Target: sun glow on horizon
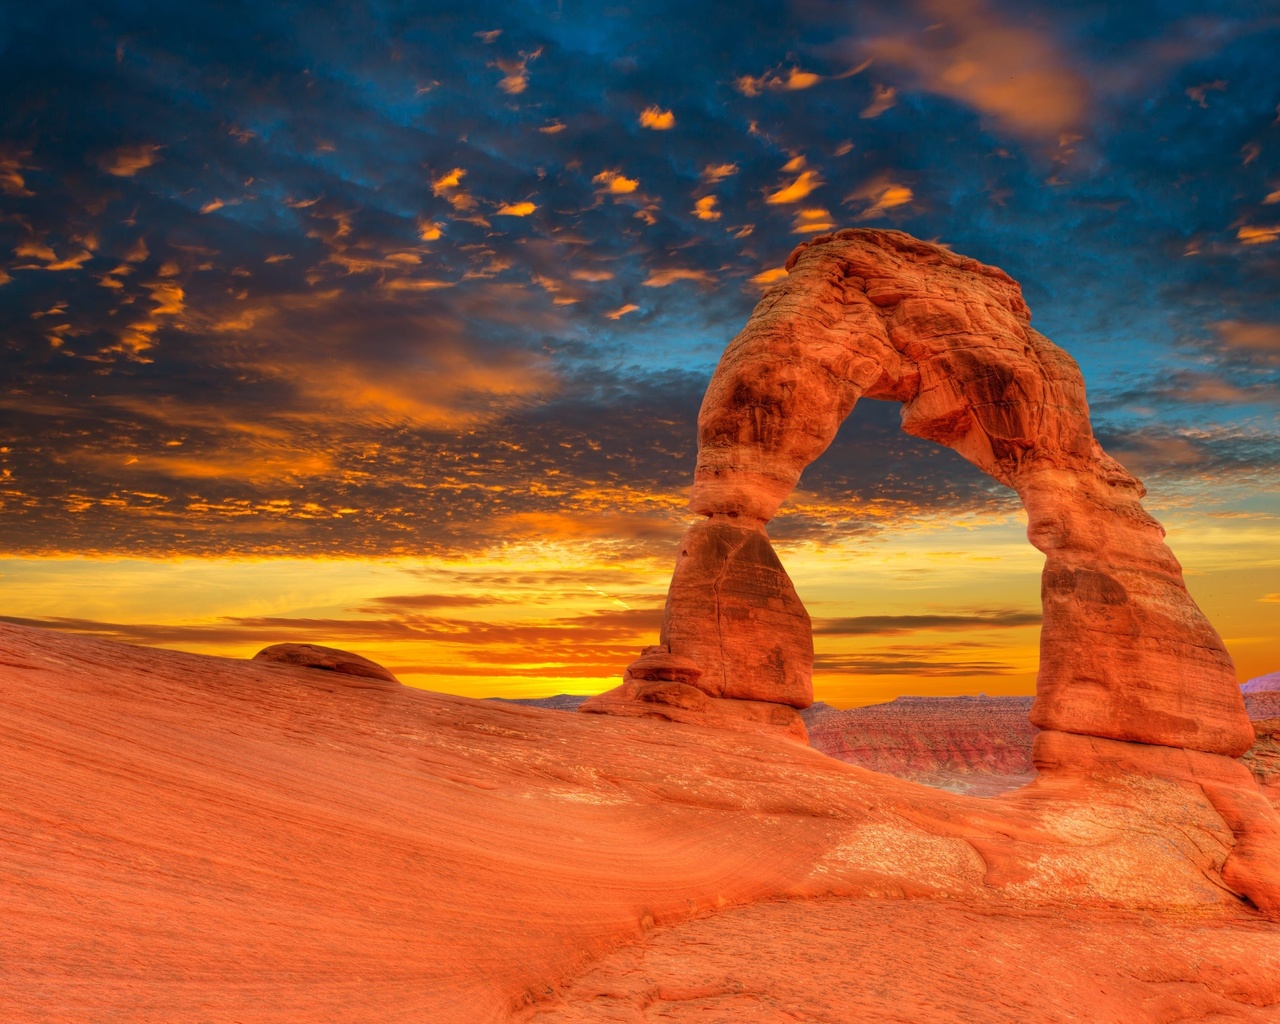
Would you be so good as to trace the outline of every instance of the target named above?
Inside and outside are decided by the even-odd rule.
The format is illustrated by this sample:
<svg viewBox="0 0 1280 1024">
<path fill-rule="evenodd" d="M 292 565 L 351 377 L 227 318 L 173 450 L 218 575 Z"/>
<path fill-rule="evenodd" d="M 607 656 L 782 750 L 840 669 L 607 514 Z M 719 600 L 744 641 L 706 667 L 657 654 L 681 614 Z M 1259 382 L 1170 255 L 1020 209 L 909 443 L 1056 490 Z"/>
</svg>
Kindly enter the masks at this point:
<svg viewBox="0 0 1280 1024">
<path fill-rule="evenodd" d="M 86 635 L 226 657 L 246 658 L 275 642 L 309 642 L 350 650 L 383 664 L 408 685 L 472 697 L 527 697 L 595 693 L 618 684 L 623 669 L 658 633 L 680 522 L 671 523 L 669 545 L 656 541 L 643 550 L 623 550 L 604 533 L 511 542 L 458 558 L 0 558 L 5 600 L 0 615 L 16 621 Z M 1021 514 L 985 513 L 959 517 L 924 517 L 837 539 L 786 539 L 786 516 L 779 519 L 777 549 L 812 617 L 815 631 L 815 698 L 840 707 L 882 702 L 900 695 L 1032 694 L 1038 660 L 1040 554 L 1026 541 Z M 1168 515 L 1171 541 L 1185 568 L 1189 587 L 1232 651 L 1242 681 L 1280 664 L 1279 605 L 1267 602 L 1280 562 L 1280 547 L 1267 512 L 1245 530 L 1256 558 L 1243 568 L 1233 554 L 1242 539 L 1241 522 L 1177 511 Z"/>
</svg>

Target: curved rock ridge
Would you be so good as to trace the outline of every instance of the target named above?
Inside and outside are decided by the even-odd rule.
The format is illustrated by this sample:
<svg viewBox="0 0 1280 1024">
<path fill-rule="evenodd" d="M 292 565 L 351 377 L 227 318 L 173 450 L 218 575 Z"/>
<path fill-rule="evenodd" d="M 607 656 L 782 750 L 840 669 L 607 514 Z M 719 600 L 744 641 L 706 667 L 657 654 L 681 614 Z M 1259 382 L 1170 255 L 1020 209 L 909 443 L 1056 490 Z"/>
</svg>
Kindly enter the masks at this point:
<svg viewBox="0 0 1280 1024">
<path fill-rule="evenodd" d="M 1142 508 L 1142 484 L 1102 450 L 1091 430 L 1083 378 L 1072 358 L 1030 326 L 1030 312 L 1015 281 L 1002 271 L 896 231 L 857 229 L 824 235 L 798 247 L 786 263 L 790 274 L 767 293 L 719 361 L 699 413 L 699 452 L 689 507 L 705 518 L 691 526 L 681 544 L 667 602 L 660 641 L 704 670 L 697 685 L 709 694 L 806 707 L 812 700 L 812 649 L 808 618 L 765 534 L 765 526 L 862 397 L 900 402 L 904 431 L 951 447 L 987 474 L 1017 491 L 1028 511 L 1028 539 L 1047 556 L 1042 578 L 1041 662 L 1031 720 L 1039 729 L 1238 756 L 1254 741 L 1231 661 L 1221 639 L 1191 598 L 1160 524 Z"/>
<path fill-rule="evenodd" d="M 399 685 L 399 680 L 388 670 L 372 660 L 353 653 L 325 646 L 305 643 L 281 643 L 267 647 L 255 654 L 253 660 L 323 670 L 361 679 Z"/>
<path fill-rule="evenodd" d="M 692 659 L 671 653 L 667 646 L 656 645 L 645 648 L 640 659 L 627 666 L 622 686 L 582 701 L 575 709 L 584 713 L 621 715 L 630 717 L 657 718 L 736 731 L 772 734 L 807 744 L 809 740 L 804 722 L 796 709 L 777 703 L 711 696 L 697 685 L 703 672 Z"/>
</svg>

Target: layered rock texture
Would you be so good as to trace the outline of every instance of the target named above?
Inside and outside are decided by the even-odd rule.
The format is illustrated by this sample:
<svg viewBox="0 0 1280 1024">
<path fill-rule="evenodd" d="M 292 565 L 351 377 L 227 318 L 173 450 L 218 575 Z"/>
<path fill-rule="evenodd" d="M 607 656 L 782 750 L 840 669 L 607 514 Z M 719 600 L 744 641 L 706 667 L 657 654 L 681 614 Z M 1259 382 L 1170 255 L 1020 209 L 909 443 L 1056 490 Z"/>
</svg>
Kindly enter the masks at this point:
<svg viewBox="0 0 1280 1024">
<path fill-rule="evenodd" d="M 1029 541 L 1045 554 L 1040 666 L 1030 720 L 1037 729 L 1032 756 L 1039 771 L 1056 776 L 1142 772 L 1195 784 L 1234 830 L 1238 843 L 1224 878 L 1259 904 L 1280 912 L 1280 820 L 1238 759 L 1255 741 L 1230 656 L 1220 637 L 1193 601 L 1159 523 L 1142 508 L 1143 485 L 1105 452 L 1092 434 L 1083 378 L 1072 358 L 1034 329 L 1018 283 L 1001 271 L 897 231 L 845 230 L 800 245 L 787 260 L 788 276 L 767 293 L 719 361 L 699 411 L 699 451 L 689 507 L 701 516 L 682 539 L 660 633 L 664 651 L 700 670 L 680 684 L 719 700 L 737 700 L 756 717 L 760 703 L 803 708 L 812 703 L 812 646 L 808 617 L 764 530 L 809 464 L 827 448 L 861 397 L 897 401 L 906 432 L 947 446 L 1019 495 L 1027 511 Z M 581 709 L 613 712 L 645 698 L 633 680 Z M 733 715 L 729 703 L 716 716 Z"/>
<path fill-rule="evenodd" d="M 1234 892 L 1235 823 L 1219 812 L 1249 813 L 1187 778 L 1190 760 L 1161 776 L 1119 770 L 1113 751 L 1093 750 L 1094 768 L 1044 776 L 1024 789 L 987 800 L 931 789 L 834 760 L 781 735 L 751 734 L 664 720 L 572 714 L 434 694 L 403 686 L 367 687 L 358 676 L 153 650 L 0 624 L 0 993 L 5 1024 L 70 1021 L 378 1024 L 609 1021 L 879 1021 L 1185 1024 L 1198 1021 L 1270 1024 L 1280 1017 L 1280 929 Z"/>
<path fill-rule="evenodd" d="M 788 259 L 789 276 L 765 295 L 742 332 L 729 344 L 708 387 L 699 416 L 699 454 L 689 507 L 707 519 L 692 526 L 682 543 L 663 621 L 662 642 L 703 667 L 706 692 L 805 707 L 810 702 L 812 654 L 806 617 L 763 529 L 861 397 L 898 401 L 906 432 L 950 446 L 987 474 L 1017 491 L 1028 511 L 1028 539 L 1044 553 L 1042 655 L 1032 720 L 1039 728 L 1237 756 L 1253 741 L 1230 659 L 1218 635 L 1189 596 L 1160 526 L 1139 504 L 1145 489 L 1093 439 L 1082 377 L 1072 358 L 1033 329 L 1018 285 L 1006 273 L 898 232 L 848 229 L 801 246 Z"/>
<path fill-rule="evenodd" d="M 1031 697 L 901 697 L 889 703 L 844 710 L 817 703 L 803 713 L 811 745 L 829 756 L 870 769 L 925 784 L 981 796 L 992 795 L 1025 785 L 1035 777 L 1031 746 L 1038 730 L 1028 722 Z"/>
</svg>

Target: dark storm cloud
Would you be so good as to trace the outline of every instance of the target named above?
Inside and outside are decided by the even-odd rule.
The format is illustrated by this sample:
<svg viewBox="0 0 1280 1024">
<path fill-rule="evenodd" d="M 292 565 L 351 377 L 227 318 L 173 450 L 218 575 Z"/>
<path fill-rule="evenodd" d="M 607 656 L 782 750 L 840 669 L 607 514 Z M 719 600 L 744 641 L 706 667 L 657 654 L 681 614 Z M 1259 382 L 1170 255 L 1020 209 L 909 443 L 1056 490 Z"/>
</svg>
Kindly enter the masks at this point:
<svg viewBox="0 0 1280 1024">
<path fill-rule="evenodd" d="M 1004 268 L 1023 282 L 1039 327 L 1082 361 L 1104 434 L 1132 436 L 1131 450 L 1213 417 L 1219 450 L 1274 467 L 1277 451 L 1228 428 L 1276 401 L 1274 325 L 1280 236 L 1280 85 L 1273 65 L 1280 29 L 1247 5 L 1058 7 L 922 0 L 909 5 L 652 4 L 641 14 L 576 5 L 503 4 L 474 15 L 406 4 L 93 6 L 71 15 L 48 8 L 7 9 L 0 30 L 0 361 L 0 513 L 8 552 L 69 551 L 319 553 L 448 552 L 524 536 L 613 536 L 636 552 L 664 548 L 679 530 L 694 453 L 694 415 L 714 362 L 794 243 L 828 223 L 898 226 Z M 857 508 L 874 500 L 905 515 L 996 506 L 1010 499 L 953 454 L 901 435 L 894 408 L 865 402 L 801 488 L 841 514 L 798 513 L 777 522 L 781 539 L 868 527 Z M 1133 418 L 1139 405 L 1158 410 L 1159 431 Z M 1168 470 L 1194 478 L 1204 466 L 1174 459 Z"/>
</svg>

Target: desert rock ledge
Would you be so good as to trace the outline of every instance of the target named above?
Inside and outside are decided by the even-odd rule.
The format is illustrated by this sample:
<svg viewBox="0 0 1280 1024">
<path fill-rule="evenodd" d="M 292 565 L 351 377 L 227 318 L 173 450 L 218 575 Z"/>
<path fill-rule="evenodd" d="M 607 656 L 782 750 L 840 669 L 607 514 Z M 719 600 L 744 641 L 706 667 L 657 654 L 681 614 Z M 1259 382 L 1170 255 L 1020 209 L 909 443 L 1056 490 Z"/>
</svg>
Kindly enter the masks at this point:
<svg viewBox="0 0 1280 1024">
<path fill-rule="evenodd" d="M 389 670 L 369 659 L 353 653 L 320 645 L 300 643 L 280 643 L 265 648 L 254 655 L 253 660 L 324 670 L 368 680 L 376 680 L 399 686 L 399 681 Z"/>
</svg>

